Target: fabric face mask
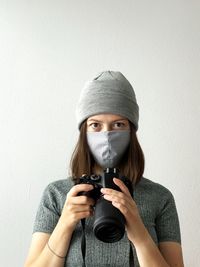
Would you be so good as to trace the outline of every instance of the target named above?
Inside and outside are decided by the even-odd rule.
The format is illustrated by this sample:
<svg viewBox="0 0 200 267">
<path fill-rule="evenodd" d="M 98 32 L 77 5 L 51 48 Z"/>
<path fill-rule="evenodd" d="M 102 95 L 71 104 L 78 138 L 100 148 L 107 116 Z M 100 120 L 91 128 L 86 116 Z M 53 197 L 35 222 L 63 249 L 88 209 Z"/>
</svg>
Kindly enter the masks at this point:
<svg viewBox="0 0 200 267">
<path fill-rule="evenodd" d="M 100 166 L 104 168 L 108 167 L 112 168 L 117 166 L 121 159 L 130 142 L 130 132 L 131 131 L 128 130 L 124 131 L 115 131 L 93 132 L 87 132 L 87 140 L 90 151 L 92 154 L 95 160 Z"/>
</svg>

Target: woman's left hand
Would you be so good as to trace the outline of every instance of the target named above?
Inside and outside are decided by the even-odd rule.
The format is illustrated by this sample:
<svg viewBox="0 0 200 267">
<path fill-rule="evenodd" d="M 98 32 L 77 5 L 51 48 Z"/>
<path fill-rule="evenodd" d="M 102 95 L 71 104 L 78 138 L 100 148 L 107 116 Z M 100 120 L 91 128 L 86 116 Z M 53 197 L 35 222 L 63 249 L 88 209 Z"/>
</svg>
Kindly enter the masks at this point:
<svg viewBox="0 0 200 267">
<path fill-rule="evenodd" d="M 161 266 L 165 267 L 174 266 L 183 266 L 183 261 L 182 256 L 181 247 L 178 243 L 174 242 L 162 242 L 162 255 L 161 252 L 156 245 L 145 227 L 141 218 L 136 204 L 129 192 L 128 188 L 125 185 L 120 179 L 114 178 L 113 180 L 116 185 L 121 189 L 121 192 L 108 188 L 102 188 L 101 191 L 104 195 L 105 199 L 112 202 L 112 205 L 119 209 L 124 216 L 126 220 L 126 227 L 127 235 L 130 241 L 134 244 L 140 266 Z"/>
<path fill-rule="evenodd" d="M 121 192 L 108 188 L 102 188 L 101 191 L 104 195 L 104 198 L 109 201 L 111 201 L 113 206 L 119 209 L 120 211 L 124 216 L 126 220 L 126 229 L 129 240 L 133 242 L 134 243 L 137 241 L 142 241 L 145 236 L 146 232 L 146 229 L 142 221 L 138 211 L 137 206 L 130 193 L 127 187 L 126 186 L 120 179 L 114 178 L 113 180 L 116 185 L 121 189 Z"/>
</svg>

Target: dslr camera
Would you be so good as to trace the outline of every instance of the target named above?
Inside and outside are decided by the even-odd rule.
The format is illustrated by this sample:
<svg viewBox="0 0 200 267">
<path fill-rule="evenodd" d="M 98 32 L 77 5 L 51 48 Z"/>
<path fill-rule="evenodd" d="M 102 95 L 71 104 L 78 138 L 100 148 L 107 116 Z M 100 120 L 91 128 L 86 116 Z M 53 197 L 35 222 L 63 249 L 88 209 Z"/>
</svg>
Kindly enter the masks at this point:
<svg viewBox="0 0 200 267">
<path fill-rule="evenodd" d="M 95 200 L 94 215 L 93 231 L 96 237 L 100 240 L 107 243 L 111 243 L 119 241 L 124 235 L 125 231 L 125 219 L 122 213 L 118 209 L 113 206 L 111 202 L 104 199 L 102 194 L 100 190 L 102 188 L 110 188 L 119 191 L 121 191 L 119 187 L 113 182 L 113 178 L 115 177 L 123 181 L 129 190 L 130 194 L 133 195 L 133 189 L 132 184 L 130 180 L 124 176 L 120 176 L 118 168 L 106 168 L 102 175 L 93 174 L 89 176 L 85 175 L 80 178 L 78 184 L 90 184 L 94 187 L 91 191 L 85 192 L 81 192 L 77 195 L 85 195 Z"/>
</svg>

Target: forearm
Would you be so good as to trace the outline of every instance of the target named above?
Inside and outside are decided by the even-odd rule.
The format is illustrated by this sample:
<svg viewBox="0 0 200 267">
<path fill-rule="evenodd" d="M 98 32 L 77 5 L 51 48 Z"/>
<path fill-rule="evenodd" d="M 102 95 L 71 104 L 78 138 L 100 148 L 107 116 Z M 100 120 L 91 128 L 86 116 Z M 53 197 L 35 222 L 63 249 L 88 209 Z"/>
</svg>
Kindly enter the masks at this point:
<svg viewBox="0 0 200 267">
<path fill-rule="evenodd" d="M 142 239 L 138 238 L 138 239 L 131 240 L 135 247 L 139 263 L 141 267 L 170 267 L 165 260 L 162 255 L 154 241 L 152 239 L 145 227 L 144 225 L 143 227 L 141 227 L 140 231 L 143 232 L 142 237 Z"/>
<path fill-rule="evenodd" d="M 63 267 L 65 262 L 65 258 L 67 254 L 71 239 L 72 234 L 74 230 L 64 225 L 61 217 L 60 220 L 51 235 L 48 241 L 44 246 L 39 256 L 33 261 L 25 266 L 26 267 Z"/>
</svg>

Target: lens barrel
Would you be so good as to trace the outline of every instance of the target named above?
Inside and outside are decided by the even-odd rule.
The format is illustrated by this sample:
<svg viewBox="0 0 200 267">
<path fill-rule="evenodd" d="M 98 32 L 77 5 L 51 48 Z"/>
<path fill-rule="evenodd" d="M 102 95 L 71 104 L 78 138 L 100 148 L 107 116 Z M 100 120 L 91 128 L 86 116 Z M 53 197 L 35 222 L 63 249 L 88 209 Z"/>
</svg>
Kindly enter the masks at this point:
<svg viewBox="0 0 200 267">
<path fill-rule="evenodd" d="M 111 202 L 108 201 L 101 197 L 97 202 L 96 204 L 95 211 L 95 215 L 93 227 L 93 231 L 96 237 L 100 240 L 107 243 L 111 243 L 119 241 L 124 235 L 125 229 L 125 219 L 124 217 L 118 209 L 113 206 Z"/>
</svg>

